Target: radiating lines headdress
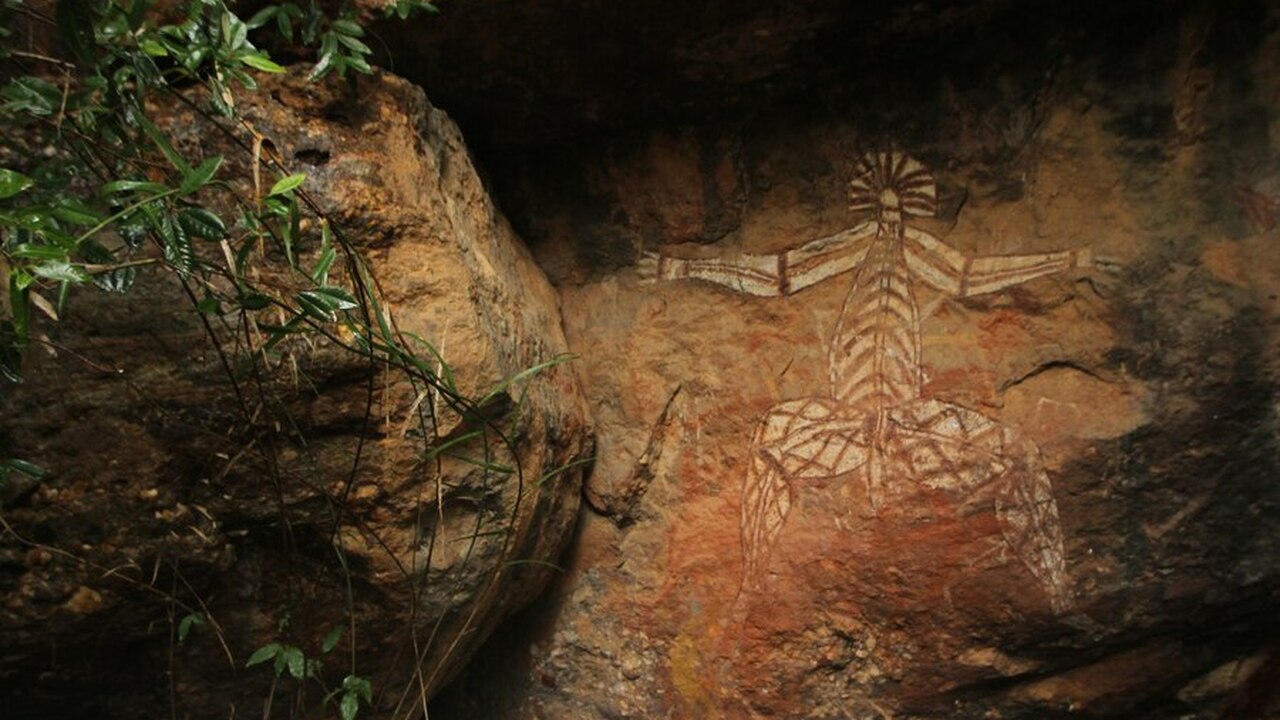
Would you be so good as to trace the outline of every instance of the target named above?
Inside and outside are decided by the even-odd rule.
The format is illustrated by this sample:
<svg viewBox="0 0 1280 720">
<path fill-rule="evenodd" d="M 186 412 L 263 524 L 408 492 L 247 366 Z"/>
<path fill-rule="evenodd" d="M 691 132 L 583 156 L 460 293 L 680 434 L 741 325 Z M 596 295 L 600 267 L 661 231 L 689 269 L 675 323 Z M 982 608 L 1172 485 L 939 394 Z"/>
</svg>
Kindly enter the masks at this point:
<svg viewBox="0 0 1280 720">
<path fill-rule="evenodd" d="M 937 212 L 936 185 L 933 175 L 917 160 L 897 151 L 867 152 L 855 167 L 855 176 L 849 185 L 850 212 L 857 213 L 899 210 L 903 217 L 933 217 Z"/>
</svg>

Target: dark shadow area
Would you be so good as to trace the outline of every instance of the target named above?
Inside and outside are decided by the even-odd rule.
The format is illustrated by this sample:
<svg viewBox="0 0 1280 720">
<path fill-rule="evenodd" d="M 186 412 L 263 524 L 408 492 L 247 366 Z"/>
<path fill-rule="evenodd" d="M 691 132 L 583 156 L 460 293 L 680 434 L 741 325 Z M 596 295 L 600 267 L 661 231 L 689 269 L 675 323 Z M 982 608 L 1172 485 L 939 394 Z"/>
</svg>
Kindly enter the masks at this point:
<svg viewBox="0 0 1280 720">
<path fill-rule="evenodd" d="M 463 671 L 431 701 L 429 709 L 431 716 L 453 720 L 486 720 L 491 718 L 518 717 L 518 711 L 528 694 L 533 678 L 532 647 L 549 639 L 565 595 L 572 590 L 574 578 L 567 569 L 578 565 L 585 514 L 591 512 L 584 504 L 570 541 L 558 563 L 560 569 L 538 599 L 503 622 L 482 646 Z M 554 689 L 555 678 L 541 677 L 536 681 Z"/>
</svg>

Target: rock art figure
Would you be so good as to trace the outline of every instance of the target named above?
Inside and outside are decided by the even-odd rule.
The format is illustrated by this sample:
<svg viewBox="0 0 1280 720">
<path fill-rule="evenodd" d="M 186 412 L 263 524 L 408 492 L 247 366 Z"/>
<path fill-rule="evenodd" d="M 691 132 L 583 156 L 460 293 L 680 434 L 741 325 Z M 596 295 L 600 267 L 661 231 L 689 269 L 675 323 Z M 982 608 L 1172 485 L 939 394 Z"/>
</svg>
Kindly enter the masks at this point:
<svg viewBox="0 0 1280 720">
<path fill-rule="evenodd" d="M 649 253 L 642 260 L 641 275 L 666 279 L 697 279 L 758 296 L 786 296 L 838 275 L 852 274 L 852 283 L 829 346 L 830 395 L 785 401 L 766 412 L 759 422 L 750 447 L 750 465 L 742 490 L 741 533 L 743 552 L 742 589 L 756 589 L 790 509 L 796 484 L 842 476 L 864 484 L 872 513 L 924 489 L 967 500 L 990 498 L 1005 542 L 1042 585 L 1056 613 L 1071 607 L 1057 506 L 1037 448 L 1011 428 L 973 410 L 922 395 L 920 316 L 912 285 L 915 280 L 953 296 L 971 296 L 995 291 L 1067 269 L 1094 267 L 1094 255 L 1087 249 L 1028 255 L 969 257 L 907 222 L 937 212 L 934 176 L 919 162 L 897 151 L 865 154 L 850 185 L 850 210 L 873 216 L 858 226 L 775 255 L 744 254 L 732 259 L 684 259 Z"/>
</svg>

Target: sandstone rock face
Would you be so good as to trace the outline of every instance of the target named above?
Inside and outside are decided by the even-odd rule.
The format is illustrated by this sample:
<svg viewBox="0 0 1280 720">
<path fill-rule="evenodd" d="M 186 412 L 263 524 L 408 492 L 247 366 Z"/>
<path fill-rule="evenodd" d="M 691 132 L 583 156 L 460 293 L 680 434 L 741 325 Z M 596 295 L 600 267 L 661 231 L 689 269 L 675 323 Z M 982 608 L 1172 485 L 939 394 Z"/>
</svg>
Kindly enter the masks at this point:
<svg viewBox="0 0 1280 720">
<path fill-rule="evenodd" d="M 472 679 L 441 705 L 442 712 L 481 718 L 839 718 L 1256 717 L 1267 711 L 1252 693 L 1274 679 L 1274 609 L 1280 586 L 1280 493 L 1277 470 L 1275 175 L 1280 157 L 1277 17 L 1247 3 L 1231 12 L 1189 12 L 1101 38 L 1060 34 L 1023 40 L 1046 49 L 1045 62 L 938 73 L 895 96 L 857 93 L 893 84 L 881 77 L 846 82 L 805 104 L 702 125 L 649 130 L 576 148 L 556 166 L 527 167 L 507 178 L 535 253 L 563 294 L 566 326 L 600 430 L 597 462 L 585 490 L 590 507 L 570 572 L 525 630 L 483 660 L 486 684 Z"/>
<path fill-rule="evenodd" d="M 356 96 L 288 81 L 270 88 L 245 113 L 296 169 L 304 169 L 372 260 L 402 327 L 434 341 L 469 394 L 568 349 L 581 358 L 512 391 L 504 425 L 517 450 L 491 443 L 497 462 L 522 467 L 526 484 L 483 474 L 461 458 L 424 469 L 420 436 L 461 437 L 472 427 L 444 410 L 430 423 L 412 417 L 435 399 L 396 375 L 369 370 L 322 347 L 289 346 L 300 373 L 267 378 L 304 433 L 243 422 L 192 316 L 168 311 L 183 295 L 159 282 L 68 331 L 24 391 L 3 397 L 8 442 L 56 472 L 3 498 L 8 532 L 0 562 L 3 689 L 25 715 L 162 715 L 173 696 L 184 715 L 227 717 L 227 698 L 256 713 L 270 675 L 229 671 L 217 638 L 239 666 L 252 649 L 275 639 L 314 649 L 355 607 L 357 671 L 374 677 L 381 716 L 412 717 L 495 624 L 538 589 L 568 532 L 592 416 L 599 438 L 579 532 L 549 597 L 500 631 L 429 715 L 450 718 L 1244 718 L 1278 716 L 1275 606 L 1280 592 L 1277 384 L 1280 15 L 1263 0 L 1161 4 L 941 0 L 907 3 L 696 3 L 475 0 L 422 27 L 378 29 L 397 65 L 473 126 L 499 197 L 559 292 L 559 302 L 483 194 L 455 130 L 410 87 L 383 77 Z M 218 624 L 174 645 L 179 618 L 203 601 Z M 217 135 L 196 117 L 179 115 L 189 149 Z M 92 707 L 68 707 L 68 687 L 100 692 Z M 345 657 L 325 656 L 331 683 L 348 671 Z M 89 391 L 61 393 L 68 374 L 85 378 Z M 346 493 L 359 436 L 363 471 Z M 144 364 L 139 337 L 160 347 Z"/>
<path fill-rule="evenodd" d="M 350 672 L 372 679 L 378 717 L 408 717 L 458 669 L 495 625 L 538 593 L 568 538 L 578 511 L 583 463 L 594 452 L 584 400 L 573 367 L 557 365 L 511 384 L 487 409 L 488 424 L 463 419 L 431 391 L 390 367 L 375 367 L 320 340 L 287 344 L 265 378 L 240 370 L 235 326 L 213 324 L 239 384 L 234 390 L 190 303 L 171 278 L 145 277 L 130 296 L 73 298 L 75 324 L 57 328 L 49 352 L 33 351 L 28 382 L 0 396 L 8 448 L 50 470 L 44 481 L 7 487 L 0 538 L 0 683 L 8 717 L 95 716 L 223 718 L 260 712 L 272 686 L 278 715 L 302 699 L 301 684 L 270 684 L 270 667 L 243 668 L 250 653 L 271 641 L 293 645 L 324 661 L 329 686 Z M 316 86 L 293 78 L 267 84 L 240 110 L 293 171 L 309 173 L 308 188 L 365 255 L 400 332 L 430 341 L 450 365 L 459 393 L 477 398 L 514 375 L 566 352 L 557 295 L 484 191 L 456 126 L 411 84 L 383 74 L 361 83 L 358 98 L 339 83 Z M 169 120 L 190 151 L 226 152 L 231 175 L 250 178 L 248 158 L 205 120 L 187 110 L 171 110 Z M 207 613 L 208 622 L 177 644 L 177 624 L 191 611 Z M 336 651 L 322 655 L 321 639 L 337 626 L 346 629 Z M 426 454 L 442 442 L 453 443 L 446 455 Z"/>
</svg>

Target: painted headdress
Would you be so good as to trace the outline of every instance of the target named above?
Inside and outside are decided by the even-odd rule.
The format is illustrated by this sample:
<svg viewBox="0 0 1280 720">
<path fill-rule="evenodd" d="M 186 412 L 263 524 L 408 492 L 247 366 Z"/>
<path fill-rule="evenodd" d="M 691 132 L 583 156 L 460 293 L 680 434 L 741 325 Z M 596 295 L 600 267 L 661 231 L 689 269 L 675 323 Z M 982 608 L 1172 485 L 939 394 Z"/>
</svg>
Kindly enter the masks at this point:
<svg viewBox="0 0 1280 720">
<path fill-rule="evenodd" d="M 849 186 L 850 211 L 854 213 L 873 212 L 882 218 L 931 217 L 937 212 L 936 184 L 932 173 L 914 158 L 895 150 L 866 153 L 855 168 L 855 175 Z"/>
</svg>

